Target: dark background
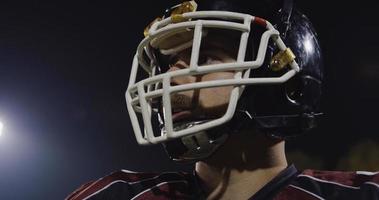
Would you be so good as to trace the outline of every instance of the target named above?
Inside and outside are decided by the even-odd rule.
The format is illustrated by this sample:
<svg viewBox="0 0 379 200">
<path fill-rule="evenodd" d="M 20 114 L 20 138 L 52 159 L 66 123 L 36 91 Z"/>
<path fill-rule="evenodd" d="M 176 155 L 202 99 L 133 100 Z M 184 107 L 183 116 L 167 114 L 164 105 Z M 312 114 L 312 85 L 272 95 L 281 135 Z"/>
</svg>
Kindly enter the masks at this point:
<svg viewBox="0 0 379 200">
<path fill-rule="evenodd" d="M 169 161 L 160 146 L 146 147 L 139 147 L 135 141 L 126 109 L 124 95 L 127 86 L 132 59 L 136 47 L 143 36 L 143 30 L 148 23 L 162 12 L 172 1 L 104 1 L 48 2 L 50 1 L 0 3 L 0 119 L 4 124 L 3 134 L 0 138 L 0 200 L 37 199 L 62 199 L 81 184 L 96 179 L 116 170 L 125 169 L 138 171 L 189 170 L 190 166 L 180 166 Z M 339 159 L 345 156 L 351 147 L 362 141 L 378 141 L 378 130 L 379 70 L 377 53 L 379 49 L 377 13 L 378 6 L 366 0 L 352 3 L 345 1 L 333 2 L 333 6 L 325 1 L 301 1 L 299 4 L 312 21 L 318 31 L 321 44 L 323 48 L 326 66 L 326 86 L 323 103 L 325 114 L 320 127 L 308 135 L 289 142 L 288 151 L 302 152 L 309 158 L 317 158 L 321 164 L 317 166 L 323 169 L 336 169 Z M 309 162 L 307 167 L 314 167 Z"/>
</svg>

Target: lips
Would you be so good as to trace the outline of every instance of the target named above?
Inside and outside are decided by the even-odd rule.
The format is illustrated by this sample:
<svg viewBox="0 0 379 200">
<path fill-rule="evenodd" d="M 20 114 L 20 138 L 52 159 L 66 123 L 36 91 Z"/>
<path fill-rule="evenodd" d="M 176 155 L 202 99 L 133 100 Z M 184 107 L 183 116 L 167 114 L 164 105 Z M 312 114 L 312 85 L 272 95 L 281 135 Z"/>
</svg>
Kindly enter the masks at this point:
<svg viewBox="0 0 379 200">
<path fill-rule="evenodd" d="M 192 114 L 193 113 L 189 110 L 183 110 L 181 111 L 177 111 L 173 112 L 172 117 L 173 122 L 178 122 L 189 118 Z"/>
<path fill-rule="evenodd" d="M 191 108 L 192 98 L 187 96 L 183 94 L 175 94 L 171 96 L 172 108 L 172 121 L 175 123 L 181 121 L 188 120 L 193 114 L 193 112 Z"/>
</svg>

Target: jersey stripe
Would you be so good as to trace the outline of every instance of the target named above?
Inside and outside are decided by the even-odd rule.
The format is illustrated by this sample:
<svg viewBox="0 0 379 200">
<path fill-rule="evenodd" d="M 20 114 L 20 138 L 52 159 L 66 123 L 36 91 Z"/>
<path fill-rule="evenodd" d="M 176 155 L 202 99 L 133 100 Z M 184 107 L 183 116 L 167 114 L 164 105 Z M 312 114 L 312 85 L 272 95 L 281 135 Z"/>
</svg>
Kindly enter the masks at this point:
<svg viewBox="0 0 379 200">
<path fill-rule="evenodd" d="M 321 200 L 325 200 L 325 199 L 319 196 L 318 195 L 304 189 L 293 185 L 289 185 L 289 186 L 304 192 L 316 198 Z"/>
<path fill-rule="evenodd" d="M 327 183 L 337 185 L 343 187 L 354 189 L 358 189 L 361 187 L 357 187 L 345 185 L 337 182 L 332 181 L 328 181 L 320 179 L 307 175 L 298 175 L 298 177 L 304 177 L 312 179 L 319 182 Z"/>
<path fill-rule="evenodd" d="M 99 179 L 98 181 L 94 181 L 93 183 L 82 189 L 82 190 L 72 197 L 69 199 L 79 199 L 79 197 L 83 196 L 85 196 L 81 198 L 87 197 L 86 196 L 91 194 L 92 193 L 87 194 L 89 189 L 92 188 L 93 188 L 94 185 L 103 179 L 103 178 Z M 97 191 L 96 189 L 95 192 Z"/>
<path fill-rule="evenodd" d="M 379 174 L 379 172 L 375 172 L 361 171 L 356 171 L 356 174 L 360 175 L 364 175 L 373 176 Z"/>
<path fill-rule="evenodd" d="M 121 182 L 122 183 L 127 183 L 126 181 L 120 180 L 116 180 L 118 181 L 114 181 L 102 188 L 94 192 L 88 196 L 83 198 L 83 200 L 86 200 L 95 195 L 101 192 L 109 187 L 114 184 L 117 183 Z"/>
<path fill-rule="evenodd" d="M 163 182 L 156 185 L 141 192 L 133 197 L 131 200 L 135 200 L 141 196 L 147 193 L 148 192 L 149 192 L 154 188 L 160 187 L 167 184 L 174 183 L 172 184 L 177 183 L 183 183 L 188 184 L 188 182 L 183 180 L 184 181 L 173 181 Z"/>
<path fill-rule="evenodd" d="M 378 188 L 379 188 L 379 184 L 378 183 L 370 182 L 367 182 L 363 184 L 366 184 L 373 185 L 377 187 Z"/>
<path fill-rule="evenodd" d="M 172 176 L 173 175 L 177 175 L 181 177 L 182 177 L 182 174 L 175 172 L 165 172 L 167 173 L 162 173 L 153 177 L 150 178 L 146 178 L 141 180 L 132 182 L 127 182 L 130 184 L 135 184 L 147 181 L 154 180 L 161 177 L 168 175 Z"/>
<path fill-rule="evenodd" d="M 157 187 L 157 182 L 164 184 L 183 182 L 188 183 L 182 179 L 184 179 L 183 174 L 176 172 L 167 172 L 159 174 L 145 173 L 141 173 L 127 172 L 126 170 L 122 170 L 100 179 L 91 183 L 84 187 L 82 187 L 76 192 L 75 192 L 69 197 L 67 199 L 73 200 L 77 199 L 84 200 L 88 199 L 100 193 L 116 183 L 124 183 L 129 186 L 133 186 L 133 190 L 137 192 L 137 195 L 141 194 L 145 191 L 148 191 L 149 189 Z"/>
</svg>

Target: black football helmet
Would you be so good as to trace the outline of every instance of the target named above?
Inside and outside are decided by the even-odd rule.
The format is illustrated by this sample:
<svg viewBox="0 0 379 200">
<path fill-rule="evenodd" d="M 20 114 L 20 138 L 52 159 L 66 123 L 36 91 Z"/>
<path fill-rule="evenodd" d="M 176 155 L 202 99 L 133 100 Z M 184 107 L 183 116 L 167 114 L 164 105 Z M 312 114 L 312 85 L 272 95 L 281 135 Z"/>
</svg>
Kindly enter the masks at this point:
<svg viewBox="0 0 379 200">
<path fill-rule="evenodd" d="M 309 19 L 295 7 L 292 0 L 199 0 L 182 2 L 166 10 L 162 17 L 158 18 L 146 28 L 144 40 L 139 45 L 134 61 L 126 97 L 129 112 L 137 140 L 141 144 L 151 144 L 162 143 L 172 159 L 179 161 L 192 161 L 206 158 L 227 140 L 227 136 L 248 128 L 272 137 L 284 139 L 303 133 L 315 127 L 320 111 L 320 103 L 323 74 L 323 63 L 321 50 L 316 33 Z M 176 92 L 222 86 L 234 86 L 226 112 L 221 117 L 208 119 L 204 117 L 183 123 L 173 123 L 170 95 Z M 236 42 L 236 62 L 209 66 L 199 66 L 199 53 L 202 48 L 202 42 L 209 37 L 215 37 L 219 35 L 226 36 L 225 42 Z M 229 70 L 234 71 L 238 74 L 235 79 L 183 85 L 171 85 L 170 81 L 174 76 L 195 75 Z M 187 49 L 191 49 L 190 68 L 172 72 L 167 72 L 170 56 Z"/>
</svg>

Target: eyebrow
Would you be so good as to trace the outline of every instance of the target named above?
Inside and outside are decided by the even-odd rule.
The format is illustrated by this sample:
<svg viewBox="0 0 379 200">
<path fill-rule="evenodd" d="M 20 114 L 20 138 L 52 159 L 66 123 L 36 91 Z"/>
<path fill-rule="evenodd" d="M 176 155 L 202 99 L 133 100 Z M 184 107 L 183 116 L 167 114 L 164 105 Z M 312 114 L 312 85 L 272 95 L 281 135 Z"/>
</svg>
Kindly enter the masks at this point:
<svg viewBox="0 0 379 200">
<path fill-rule="evenodd" d="M 240 43 L 235 37 L 231 40 L 225 41 L 225 38 L 228 38 L 228 35 L 223 34 L 215 37 L 214 38 L 212 33 L 212 36 L 209 36 L 202 38 L 200 49 L 200 54 L 205 52 L 206 53 L 211 53 L 218 50 L 225 52 L 226 55 L 234 59 L 237 59 L 238 53 L 238 49 L 240 45 Z M 191 47 L 181 51 L 176 54 L 170 55 L 169 60 L 170 60 L 177 58 L 181 58 L 179 59 L 186 61 L 184 62 L 189 62 L 191 58 L 192 51 L 192 47 Z"/>
<path fill-rule="evenodd" d="M 231 44 L 231 42 L 222 42 L 219 40 L 215 39 L 211 38 L 213 39 L 204 40 L 202 43 L 200 51 L 205 51 L 207 50 L 211 51 L 214 49 L 219 49 L 225 52 L 230 56 L 234 58 L 235 57 L 239 54 L 238 53 L 239 41 L 238 44 Z"/>
</svg>

